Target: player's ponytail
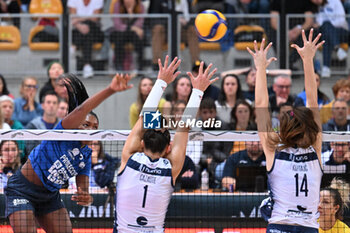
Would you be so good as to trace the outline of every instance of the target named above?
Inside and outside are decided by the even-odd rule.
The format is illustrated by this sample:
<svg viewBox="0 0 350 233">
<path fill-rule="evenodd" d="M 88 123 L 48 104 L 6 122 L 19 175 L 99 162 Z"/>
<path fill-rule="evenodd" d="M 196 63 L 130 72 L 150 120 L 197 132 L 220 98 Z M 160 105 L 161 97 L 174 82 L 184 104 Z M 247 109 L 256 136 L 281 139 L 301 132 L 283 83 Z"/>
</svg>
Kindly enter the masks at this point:
<svg viewBox="0 0 350 233">
<path fill-rule="evenodd" d="M 67 90 L 68 98 L 68 107 L 69 105 L 68 113 L 72 112 L 75 108 L 81 104 L 87 99 L 89 98 L 89 97 L 85 88 L 85 87 L 81 81 L 77 77 L 77 76 L 71 73 L 64 73 L 66 74 L 62 74 L 59 78 L 63 81 L 65 86 Z"/>
</svg>

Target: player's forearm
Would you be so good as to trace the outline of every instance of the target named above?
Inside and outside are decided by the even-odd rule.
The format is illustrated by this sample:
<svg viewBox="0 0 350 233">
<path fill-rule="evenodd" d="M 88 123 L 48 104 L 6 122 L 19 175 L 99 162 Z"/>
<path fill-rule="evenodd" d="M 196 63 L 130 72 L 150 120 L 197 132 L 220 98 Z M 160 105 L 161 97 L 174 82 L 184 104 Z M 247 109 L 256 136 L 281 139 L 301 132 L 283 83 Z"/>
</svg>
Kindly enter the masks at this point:
<svg viewBox="0 0 350 233">
<path fill-rule="evenodd" d="M 305 88 L 307 103 L 308 107 L 314 108 L 318 108 L 317 95 L 317 86 L 314 71 L 313 59 L 304 59 L 303 61 L 305 80 Z"/>
<path fill-rule="evenodd" d="M 269 101 L 268 98 L 267 83 L 266 76 L 266 71 L 265 67 L 264 67 L 260 66 L 262 67 L 257 67 L 257 72 L 256 76 L 257 76 L 256 80 L 255 95 L 255 107 L 258 108 L 267 108 L 268 106 Z"/>
<path fill-rule="evenodd" d="M 159 102 L 167 86 L 167 84 L 164 80 L 158 79 L 157 79 L 143 106 L 140 116 L 142 116 L 144 111 L 156 111 L 157 107 L 158 109 Z"/>
</svg>

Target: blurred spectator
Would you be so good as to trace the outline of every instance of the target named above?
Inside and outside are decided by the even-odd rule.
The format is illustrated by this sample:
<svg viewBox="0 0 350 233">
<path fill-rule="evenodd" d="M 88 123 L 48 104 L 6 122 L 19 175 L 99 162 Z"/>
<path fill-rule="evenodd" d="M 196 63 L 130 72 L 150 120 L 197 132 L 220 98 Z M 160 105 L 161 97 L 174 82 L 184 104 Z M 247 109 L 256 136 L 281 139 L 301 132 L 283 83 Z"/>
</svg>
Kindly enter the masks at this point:
<svg viewBox="0 0 350 233">
<path fill-rule="evenodd" d="M 104 35 L 101 30 L 100 25 L 99 18 L 95 17 L 94 15 L 102 13 L 103 5 L 103 0 L 68 0 L 67 6 L 69 7 L 69 13 L 78 16 L 73 18 L 71 22 L 73 26 L 73 44 L 82 50 L 82 63 L 84 64 L 83 71 L 83 78 L 88 78 L 93 77 L 94 73 L 92 65 L 92 51 L 93 43 L 102 43 L 104 39 Z"/>
<path fill-rule="evenodd" d="M 239 166 L 266 166 L 266 162 L 261 143 L 258 141 L 252 142 L 246 141 L 246 150 L 240 151 L 229 156 L 229 157 L 226 161 L 223 172 L 222 187 L 228 189 L 229 191 L 230 185 L 233 185 L 233 190 L 236 190 L 236 168 Z M 243 191 L 245 190 L 240 190 Z"/>
<path fill-rule="evenodd" d="M 16 0 L 0 0 L 0 14 L 4 14 L 9 13 L 19 14 L 21 12 L 20 5 L 21 2 Z M 17 17 L 11 17 L 12 20 L 15 27 L 16 26 L 19 30 L 20 26 L 20 19 Z"/>
<path fill-rule="evenodd" d="M 315 72 L 315 76 L 316 80 L 317 88 L 318 104 L 319 108 L 329 103 L 330 101 L 327 95 L 321 91 L 320 90 L 319 88 L 321 83 L 319 74 Z M 295 99 L 294 104 L 295 107 L 306 106 L 306 95 L 305 88 L 303 91 L 299 93 Z"/>
<path fill-rule="evenodd" d="M 200 167 L 199 166 L 200 161 L 203 147 L 203 142 L 199 141 L 188 141 L 186 149 L 186 156 L 188 156 L 192 163 L 196 166 L 197 170 L 198 171 Z M 182 100 L 178 100 L 172 105 L 171 114 L 171 120 L 175 122 L 179 122 L 181 119 L 184 111 L 186 107 L 186 102 Z M 176 128 L 171 125 L 171 129 L 175 130 Z M 189 177 L 187 178 L 191 178 L 193 177 Z"/>
<path fill-rule="evenodd" d="M 309 0 L 296 0 L 290 1 L 272 0 L 270 5 L 271 23 L 272 30 L 267 31 L 271 33 L 268 37 L 270 41 L 272 41 L 275 46 L 278 44 L 276 42 L 277 36 L 276 32 L 280 29 L 278 27 L 280 18 L 275 16 L 279 16 L 282 11 L 283 4 L 284 2 L 284 10 L 285 14 L 302 14 L 306 16 L 303 18 L 290 18 L 289 23 L 288 34 L 287 44 L 293 43 L 297 44 L 301 46 L 302 42 L 301 33 L 304 28 L 306 36 L 310 33 L 306 32 L 313 26 L 314 20 L 312 16 L 313 13 L 316 13 L 317 7 Z M 299 55 L 297 54 L 296 50 L 291 50 L 290 57 L 289 61 L 290 61 L 289 67 L 293 68 L 293 63 L 299 59 Z M 280 25 L 283 27 L 286 25 Z"/>
<path fill-rule="evenodd" d="M 199 176 L 195 165 L 189 156 L 185 156 L 185 159 L 183 167 L 176 181 L 175 187 L 179 187 L 182 189 L 196 189 L 198 186 Z"/>
<path fill-rule="evenodd" d="M 313 27 L 319 27 L 319 29 L 322 34 L 322 40 L 328 41 L 323 46 L 322 52 L 323 56 L 323 64 L 321 76 L 328 78 L 331 76 L 331 71 L 330 69 L 332 52 L 334 48 L 344 42 L 348 42 L 349 39 L 348 24 L 346 20 L 344 7 L 343 6 L 341 0 L 310 0 L 319 7 L 319 12 L 316 17 L 316 25 Z M 343 48 L 338 47 L 337 52 L 337 57 L 339 60 L 343 60 L 347 57 L 347 53 Z"/>
<path fill-rule="evenodd" d="M 326 123 L 322 125 L 322 130 L 325 131 L 350 131 L 350 120 L 347 119 L 348 107 L 347 102 L 346 102 L 342 99 L 337 99 L 333 102 L 332 111 L 332 119 L 331 119 Z"/>
<path fill-rule="evenodd" d="M 105 152 L 103 148 L 103 145 L 101 141 L 92 141 L 91 147 L 92 151 L 91 160 L 92 165 L 93 177 L 90 177 L 90 187 L 95 187 L 97 186 L 91 186 L 91 183 L 95 182 L 98 186 L 102 188 L 106 187 L 110 187 L 113 183 L 114 178 L 116 169 L 117 169 L 120 164 L 120 159 L 115 157 L 113 157 L 106 153 Z"/>
<path fill-rule="evenodd" d="M 179 19 L 181 26 L 181 41 L 187 44 L 190 52 L 192 65 L 199 59 L 200 52 L 198 39 L 195 28 L 193 24 L 193 20 L 191 20 L 189 15 L 190 11 L 190 7 L 187 0 L 172 1 L 175 2 L 175 11 L 179 14 L 184 14 Z M 152 64 L 154 70 L 158 70 L 158 59 L 162 57 L 162 48 L 166 41 L 166 34 L 167 22 L 158 20 L 152 22 L 152 49 L 153 55 Z M 167 0 L 150 0 L 149 13 L 154 13 L 158 14 L 163 13 L 171 13 L 172 7 L 172 2 Z M 215 7 L 212 4 L 211 7 Z"/>
<path fill-rule="evenodd" d="M 9 177 L 13 175 L 16 171 L 16 170 L 20 168 L 21 163 L 20 162 L 19 150 L 18 145 L 16 141 L 12 141 L 4 140 L 0 142 L 0 189 L 2 189 L 7 185 L 7 181 Z"/>
<path fill-rule="evenodd" d="M 257 127 L 255 123 L 254 111 L 250 104 L 244 100 L 241 99 L 237 100 L 237 101 L 230 114 L 231 115 L 230 128 L 230 129 L 238 131 L 253 130 L 257 130 Z M 230 153 L 231 154 L 235 153 L 241 150 L 245 150 L 245 142 L 243 141 L 235 141 L 234 140 L 232 149 Z"/>
<path fill-rule="evenodd" d="M 342 99 L 349 103 L 350 99 L 350 80 L 344 79 L 340 79 L 333 85 L 332 89 L 335 99 Z M 332 112 L 334 100 L 333 100 L 328 104 L 323 106 L 320 111 L 321 123 L 323 124 L 327 122 L 332 116 Z M 347 114 L 349 115 L 350 113 L 348 112 Z"/>
<path fill-rule="evenodd" d="M 46 92 L 46 93 L 43 97 L 43 103 L 41 104 L 44 112 L 42 116 L 34 118 L 34 119 L 27 124 L 26 128 L 29 129 L 53 129 L 59 122 L 59 120 L 56 115 L 57 115 L 58 105 L 58 97 L 56 93 L 52 91 L 50 92 Z M 41 142 L 39 141 L 27 141 L 26 144 L 26 149 L 28 153 L 25 154 L 30 154 L 31 150 Z"/>
<path fill-rule="evenodd" d="M 229 155 L 232 148 L 233 144 L 232 142 L 224 142 L 217 141 L 213 142 L 203 142 L 203 151 L 201 161 L 201 167 L 202 169 L 206 168 L 209 173 L 209 186 L 212 188 L 218 187 L 218 183 L 215 178 L 215 172 L 216 166 L 224 161 Z M 211 119 L 215 121 L 221 121 L 217 114 L 216 110 L 216 106 L 213 100 L 208 98 L 202 100 L 199 110 L 199 116 L 200 120 L 205 121 Z M 221 128 L 209 127 L 210 128 L 204 127 L 201 129 L 205 130 L 229 130 L 229 125 L 222 121 Z"/>
<path fill-rule="evenodd" d="M 124 70 L 123 63 L 125 59 L 125 45 L 130 43 L 134 45 L 138 56 L 138 70 L 143 70 L 143 54 L 144 32 L 143 25 L 144 21 L 144 17 L 133 17 L 121 18 L 117 17 L 113 18 L 114 26 L 113 30 L 110 36 L 111 43 L 115 44 L 114 45 L 114 52 L 115 66 L 116 70 Z M 118 15 L 129 14 L 144 14 L 145 12 L 143 5 L 140 0 L 121 0 L 115 2 L 113 13 Z"/>
<path fill-rule="evenodd" d="M 217 10 L 221 12 L 224 12 L 224 0 L 194 0 L 192 4 L 193 4 L 193 12 L 195 13 L 199 13 L 205 10 L 209 9 L 213 9 Z"/>
<path fill-rule="evenodd" d="M 220 89 L 213 84 L 214 85 L 209 85 L 207 89 L 204 92 L 203 99 L 208 97 L 213 99 L 214 101 L 217 100 L 220 92 Z M 196 60 L 192 68 L 192 73 L 194 77 L 197 77 L 199 72 L 199 69 L 201 61 L 198 60 L 197 62 Z M 208 67 L 207 66 L 204 62 L 203 66 L 203 70 L 204 70 Z"/>
<path fill-rule="evenodd" d="M 153 82 L 151 78 L 147 77 L 142 77 L 139 83 L 138 88 L 137 100 L 130 106 L 129 113 L 129 120 L 130 128 L 132 129 L 139 117 L 140 112 L 144 103 L 150 92 L 153 86 Z M 159 103 L 158 108 L 160 112 L 163 112 L 163 108 L 166 101 L 166 100 L 162 98 Z"/>
<path fill-rule="evenodd" d="M 330 187 L 322 188 L 320 194 L 320 202 L 318 207 L 319 217 L 319 233 L 346 233 L 350 232 L 350 228 L 343 222 L 342 223 L 343 218 L 344 210 L 349 207 L 349 184 L 342 180 L 336 178 L 332 180 Z"/>
<path fill-rule="evenodd" d="M 235 105 L 237 100 L 243 98 L 242 90 L 241 89 L 241 85 L 238 76 L 237 76 L 233 74 L 226 74 L 228 75 L 224 76 L 222 80 L 220 93 L 217 101 L 215 101 L 216 108 L 217 112 L 217 116 L 223 121 L 226 123 L 230 123 L 230 116 L 232 109 Z"/>
<path fill-rule="evenodd" d="M 171 113 L 171 111 L 173 104 L 179 100 L 185 101 L 186 105 L 188 101 L 192 90 L 191 85 L 191 83 L 189 77 L 185 76 L 181 76 L 174 81 L 172 85 L 173 89 L 171 95 L 167 95 L 166 98 L 167 101 L 164 103 L 163 110 L 163 116 L 167 118 Z"/>
<path fill-rule="evenodd" d="M 256 71 L 255 67 L 245 67 L 247 68 L 234 69 L 222 72 L 220 77 L 224 77 L 229 74 L 233 74 L 237 76 L 241 75 L 245 75 L 245 80 L 247 87 L 248 85 L 248 90 L 246 91 L 242 91 L 243 95 L 243 98 L 247 100 L 248 102 L 253 103 L 255 100 L 255 89 L 256 75 Z M 266 74 L 270 76 L 277 76 L 282 75 L 291 76 L 292 73 L 290 69 L 268 69 Z M 270 86 L 269 91 L 269 95 L 273 92 Z"/>
<path fill-rule="evenodd" d="M 274 94 L 269 97 L 269 101 L 272 114 L 273 117 L 277 115 L 279 111 L 279 106 L 284 103 L 287 103 L 292 105 L 294 102 L 295 97 L 294 96 L 290 94 L 290 92 L 292 85 L 292 81 L 290 77 L 291 76 L 287 76 L 281 75 L 274 78 L 273 88 Z"/>
<path fill-rule="evenodd" d="M 61 81 L 63 80 L 56 79 L 56 84 L 54 86 L 54 92 L 60 97 L 58 98 L 64 99 L 67 103 L 68 101 L 68 94 L 65 84 Z"/>
<path fill-rule="evenodd" d="M 3 75 L 0 74 L 0 96 L 4 95 L 8 95 L 10 97 L 14 99 L 14 97 L 9 91 L 7 87 L 7 84 L 5 78 L 4 79 Z"/>
<path fill-rule="evenodd" d="M 331 142 L 330 145 L 330 150 L 325 152 L 323 152 L 322 156 L 324 160 L 323 164 L 328 165 L 345 165 L 345 171 L 346 173 L 350 173 L 350 157 L 349 142 Z M 342 168 L 338 168 L 338 174 L 341 169 Z"/>
<path fill-rule="evenodd" d="M 68 114 L 68 104 L 66 100 L 61 98 L 59 98 L 58 104 L 58 108 L 56 116 L 57 118 L 62 119 Z"/>
<path fill-rule="evenodd" d="M 4 115 L 2 112 L 2 108 L 0 108 L 0 129 L 3 130 L 11 130 L 11 129 L 10 125 L 5 122 Z"/>
<path fill-rule="evenodd" d="M 21 122 L 23 126 L 25 126 L 32 120 L 37 117 L 42 116 L 43 111 L 41 105 L 35 101 L 35 96 L 37 92 L 38 86 L 38 82 L 36 78 L 34 77 L 25 77 L 22 81 L 20 89 L 20 93 L 21 97 L 15 99 L 15 109 L 12 118 L 13 120 L 17 120 Z"/>
<path fill-rule="evenodd" d="M 62 64 L 56 61 L 52 62 L 48 65 L 47 70 L 48 77 L 49 79 L 45 84 L 40 90 L 39 95 L 39 100 L 41 104 L 43 101 L 43 96 L 44 96 L 46 92 L 53 91 L 55 90 L 56 81 L 59 76 L 64 73 L 64 70 Z"/>
<path fill-rule="evenodd" d="M 1 110 L 4 120 L 4 122 L 8 124 L 11 128 L 12 129 L 22 129 L 24 128 L 22 124 L 17 120 L 13 120 L 12 117 L 14 110 L 14 100 L 10 97 L 6 95 L 4 95 L 0 97 L 0 104 Z M 24 165 L 25 159 L 26 161 L 25 146 L 25 142 L 23 141 L 17 141 L 17 142 L 20 152 L 21 161 Z"/>
<path fill-rule="evenodd" d="M 271 122 L 272 120 L 272 130 L 273 128 L 276 132 L 279 131 L 280 126 L 280 122 L 282 115 L 288 112 L 293 110 L 293 106 L 289 103 L 284 103 L 279 106 L 279 111 L 277 115 L 278 116 L 272 117 Z"/>
</svg>

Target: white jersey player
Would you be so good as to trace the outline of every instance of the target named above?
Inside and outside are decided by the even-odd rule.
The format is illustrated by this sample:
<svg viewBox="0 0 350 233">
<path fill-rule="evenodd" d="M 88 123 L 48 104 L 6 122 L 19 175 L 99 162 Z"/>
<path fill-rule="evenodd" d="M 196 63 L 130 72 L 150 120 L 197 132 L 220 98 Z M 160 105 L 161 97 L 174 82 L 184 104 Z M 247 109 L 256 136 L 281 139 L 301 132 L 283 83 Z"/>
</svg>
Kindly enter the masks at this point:
<svg viewBox="0 0 350 233">
<path fill-rule="evenodd" d="M 175 58 L 168 67 L 168 55 L 163 66 L 159 59 L 159 72 L 157 80 L 144 105 L 139 119 L 132 130 L 124 146 L 122 153 L 122 159 L 116 187 L 116 217 L 114 227 L 114 232 L 124 233 L 125 232 L 136 232 L 153 233 L 164 232 L 164 224 L 166 212 L 171 198 L 175 181 L 183 166 L 188 138 L 188 128 L 178 128 L 175 134 L 170 148 L 170 132 L 166 129 L 144 129 L 143 126 L 157 125 L 161 119 L 158 111 L 156 111 L 159 101 L 167 85 L 173 81 L 180 72 L 173 73 L 179 66 L 181 61 Z M 199 74 L 196 78 L 189 72 L 193 88 L 191 96 L 183 115 L 195 117 L 204 91 L 212 83 L 218 79 L 210 80 L 216 69 L 209 73 L 212 64 L 203 72 L 203 63 L 202 61 Z M 149 119 L 147 114 L 153 114 Z"/>
<path fill-rule="evenodd" d="M 265 49 L 265 39 L 262 40 L 260 48 L 254 41 L 255 53 L 248 48 L 248 52 L 253 56 L 257 72 L 255 95 L 256 99 L 255 103 L 259 138 L 260 138 L 266 158 L 266 166 L 268 173 L 268 179 L 272 202 L 262 206 L 261 211 L 264 216 L 269 215 L 267 231 L 269 233 L 284 232 L 289 233 L 318 233 L 317 213 L 317 209 L 319 201 L 319 193 L 322 174 L 321 159 L 322 132 L 317 100 L 317 89 L 316 80 L 314 72 L 313 59 L 317 50 L 324 42 L 317 43 L 321 36 L 320 33 L 313 41 L 313 29 L 311 29 L 308 40 L 302 30 L 302 34 L 304 45 L 301 49 L 298 45 L 292 45 L 299 53 L 303 61 L 305 76 L 305 88 L 307 100 L 307 107 L 299 108 L 295 108 L 283 114 L 280 120 L 280 128 L 278 133 L 273 131 L 271 125 L 271 118 L 268 110 L 269 100 L 267 88 L 266 73 L 266 68 L 275 58 L 266 59 L 266 55 L 272 44 L 271 42 Z M 282 103 L 287 101 L 279 97 L 278 102 Z"/>
</svg>

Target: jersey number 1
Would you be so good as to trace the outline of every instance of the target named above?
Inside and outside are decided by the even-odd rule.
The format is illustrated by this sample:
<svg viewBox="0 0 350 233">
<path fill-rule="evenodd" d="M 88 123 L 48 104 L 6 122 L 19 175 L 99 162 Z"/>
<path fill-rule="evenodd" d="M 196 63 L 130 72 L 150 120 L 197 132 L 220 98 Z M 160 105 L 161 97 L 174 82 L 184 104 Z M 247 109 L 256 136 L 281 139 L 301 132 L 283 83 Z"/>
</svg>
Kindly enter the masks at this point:
<svg viewBox="0 0 350 233">
<path fill-rule="evenodd" d="M 145 208 L 146 200 L 147 193 L 148 187 L 148 185 L 145 185 L 144 188 L 144 193 L 143 197 L 142 208 Z"/>
<path fill-rule="evenodd" d="M 308 196 L 308 189 L 307 176 L 305 173 L 304 175 L 299 189 L 299 175 L 297 172 L 294 177 L 295 177 L 296 187 L 295 185 L 296 189 L 296 194 L 297 198 L 299 196 L 299 192 L 304 192 L 306 197 Z"/>
</svg>

